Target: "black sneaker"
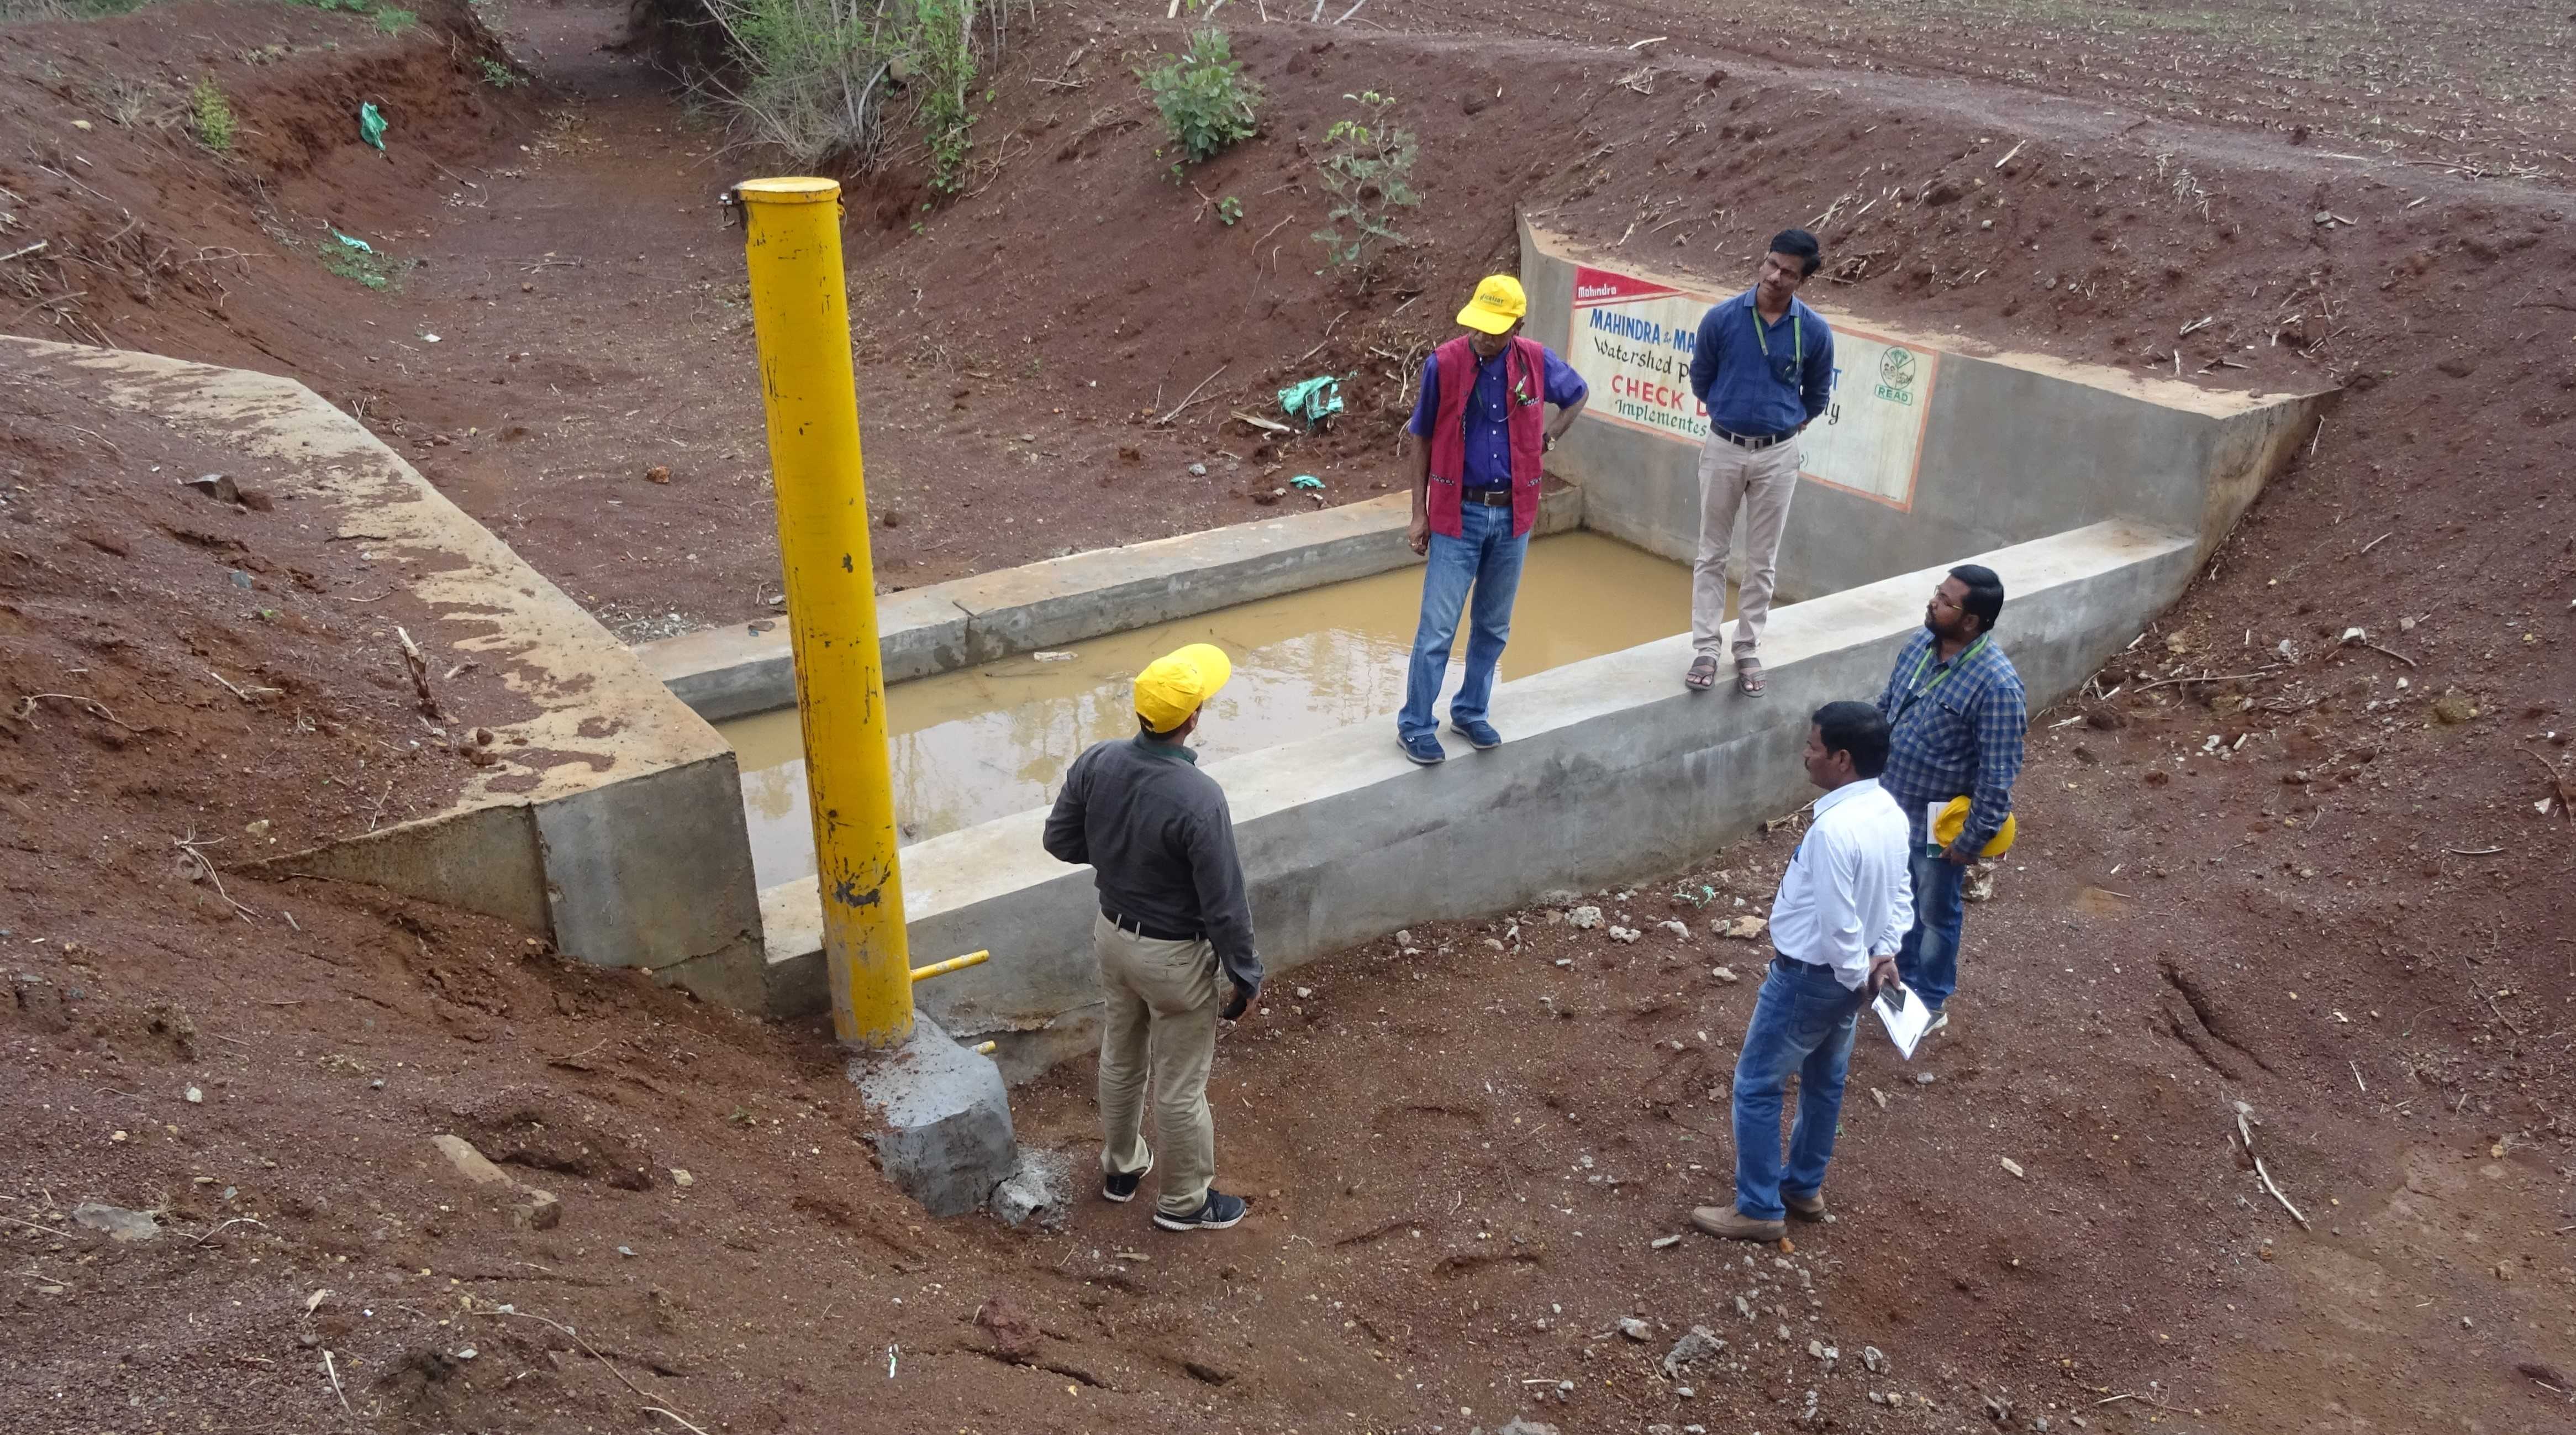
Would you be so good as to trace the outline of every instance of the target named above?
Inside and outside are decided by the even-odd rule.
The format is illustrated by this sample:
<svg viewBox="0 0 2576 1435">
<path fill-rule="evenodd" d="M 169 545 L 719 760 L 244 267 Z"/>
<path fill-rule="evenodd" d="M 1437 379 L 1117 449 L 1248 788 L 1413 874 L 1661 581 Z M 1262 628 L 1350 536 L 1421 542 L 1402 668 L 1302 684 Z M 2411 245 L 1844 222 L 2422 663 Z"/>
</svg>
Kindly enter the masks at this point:
<svg viewBox="0 0 2576 1435">
<path fill-rule="evenodd" d="M 1102 1195 L 1105 1200 L 1122 1204 L 1131 1201 L 1137 1192 L 1144 1176 L 1153 1170 L 1153 1156 L 1149 1149 L 1147 1164 L 1136 1171 L 1124 1173 L 1104 1171 Z"/>
<path fill-rule="evenodd" d="M 1226 1229 L 1238 1224 L 1248 1212 L 1248 1205 L 1243 1199 L 1225 1194 L 1211 1188 L 1201 1206 L 1194 1212 L 1182 1215 L 1173 1215 L 1158 1210 L 1153 1218 L 1156 1225 L 1168 1230 L 1181 1231 Z"/>
</svg>

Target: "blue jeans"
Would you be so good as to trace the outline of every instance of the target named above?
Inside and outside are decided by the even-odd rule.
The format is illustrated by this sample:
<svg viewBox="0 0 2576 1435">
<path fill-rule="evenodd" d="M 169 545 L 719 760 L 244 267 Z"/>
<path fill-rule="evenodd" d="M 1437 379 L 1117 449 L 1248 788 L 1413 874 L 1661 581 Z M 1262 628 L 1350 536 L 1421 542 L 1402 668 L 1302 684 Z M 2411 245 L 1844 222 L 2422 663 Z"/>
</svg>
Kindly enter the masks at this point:
<svg viewBox="0 0 2576 1435">
<path fill-rule="evenodd" d="M 1915 922 L 1903 940 L 1897 956 L 1899 971 L 1906 985 L 1937 1012 L 1956 990 L 1958 956 L 1963 920 L 1963 891 L 1965 868 L 1951 863 L 1943 853 L 1923 854 L 1919 849 L 1910 861 Z"/>
<path fill-rule="evenodd" d="M 1808 1197 L 1820 1191 L 1833 1149 L 1858 1018 L 1868 999 L 1867 992 L 1846 990 L 1830 971 L 1775 958 L 1763 983 L 1733 1079 L 1732 1116 L 1736 1152 L 1736 1210 L 1749 1218 L 1778 1221 L 1786 1216 L 1782 1192 Z M 1799 1078 L 1798 1110 L 1783 1166 L 1780 1125 L 1786 1083 L 1793 1071 Z"/>
<path fill-rule="evenodd" d="M 1437 726 L 1432 709 L 1441 689 L 1456 632 L 1472 586 L 1473 604 L 1462 685 L 1449 705 L 1452 722 L 1477 721 L 1485 716 L 1499 660 L 1508 638 L 1512 610 L 1528 544 L 1527 536 L 1513 537 L 1511 508 L 1466 504 L 1462 506 L 1462 537 L 1430 534 L 1419 623 L 1408 670 L 1406 699 L 1397 720 L 1399 735 L 1407 739 L 1432 734 Z"/>
</svg>

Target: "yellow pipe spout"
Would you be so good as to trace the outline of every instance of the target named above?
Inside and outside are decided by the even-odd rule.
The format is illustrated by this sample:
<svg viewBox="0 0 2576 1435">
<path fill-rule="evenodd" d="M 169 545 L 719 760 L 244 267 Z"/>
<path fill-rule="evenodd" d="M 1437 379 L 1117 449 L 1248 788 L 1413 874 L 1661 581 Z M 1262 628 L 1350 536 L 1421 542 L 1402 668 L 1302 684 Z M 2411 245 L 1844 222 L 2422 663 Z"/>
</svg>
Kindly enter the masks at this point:
<svg viewBox="0 0 2576 1435">
<path fill-rule="evenodd" d="M 826 178 L 748 180 L 736 190 L 745 217 L 747 262 L 804 744 L 822 904 L 824 947 L 836 1034 L 843 1041 L 877 1049 L 902 1044 L 913 1032 L 912 980 L 899 872 L 871 550 L 840 233 L 840 187 Z"/>
<path fill-rule="evenodd" d="M 975 952 L 914 969 L 910 973 L 912 982 L 917 982 L 984 963 L 990 958 L 989 950 L 980 950 Z"/>
</svg>

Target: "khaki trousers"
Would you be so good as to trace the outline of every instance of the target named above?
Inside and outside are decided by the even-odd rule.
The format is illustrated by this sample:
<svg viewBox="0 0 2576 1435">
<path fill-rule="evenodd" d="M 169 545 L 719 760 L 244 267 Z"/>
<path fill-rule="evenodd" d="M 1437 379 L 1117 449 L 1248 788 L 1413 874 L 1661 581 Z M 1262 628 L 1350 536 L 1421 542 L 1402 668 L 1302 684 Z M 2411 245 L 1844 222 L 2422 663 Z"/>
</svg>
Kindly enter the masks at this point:
<svg viewBox="0 0 2576 1435">
<path fill-rule="evenodd" d="M 1150 1075 L 1161 1176 L 1158 1209 L 1173 1216 L 1196 1212 L 1204 1203 L 1214 1171 L 1213 1123 L 1206 1093 L 1221 1005 L 1218 960 L 1207 941 L 1164 941 L 1133 934 L 1098 916 L 1093 939 L 1107 1005 L 1097 1087 L 1104 1134 L 1103 1170 L 1117 1174 L 1142 1170 L 1153 1158 L 1142 1136 L 1142 1114 Z"/>
<path fill-rule="evenodd" d="M 1694 646 L 1699 653 L 1715 656 L 1723 642 L 1730 545 L 1740 512 L 1744 523 L 1746 568 L 1737 598 L 1738 620 L 1732 651 L 1738 659 L 1757 652 L 1775 587 L 1778 553 L 1798 478 L 1800 450 L 1796 438 L 1754 452 L 1711 433 L 1700 460 L 1701 528 L 1694 569 L 1692 605 Z"/>
</svg>

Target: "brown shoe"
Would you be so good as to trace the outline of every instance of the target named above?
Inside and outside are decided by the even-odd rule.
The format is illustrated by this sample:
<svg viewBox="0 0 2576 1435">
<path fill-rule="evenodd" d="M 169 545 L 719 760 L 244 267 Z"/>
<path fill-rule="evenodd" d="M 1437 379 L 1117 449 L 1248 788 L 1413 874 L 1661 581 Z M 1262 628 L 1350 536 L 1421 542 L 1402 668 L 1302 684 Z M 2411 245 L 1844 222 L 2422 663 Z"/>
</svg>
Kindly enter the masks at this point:
<svg viewBox="0 0 2576 1435">
<path fill-rule="evenodd" d="M 1788 1212 L 1793 1216 L 1810 1221 L 1820 1221 L 1825 1218 L 1828 1208 L 1820 1193 L 1803 1196 L 1793 1195 L 1783 1191 L 1781 1199 Z"/>
<path fill-rule="evenodd" d="M 1731 1205 L 1699 1207 L 1693 1210 L 1690 1220 L 1696 1229 L 1716 1237 L 1761 1242 L 1777 1241 L 1785 1236 L 1785 1222 L 1780 1220 L 1759 1220 L 1745 1216 Z"/>
</svg>

